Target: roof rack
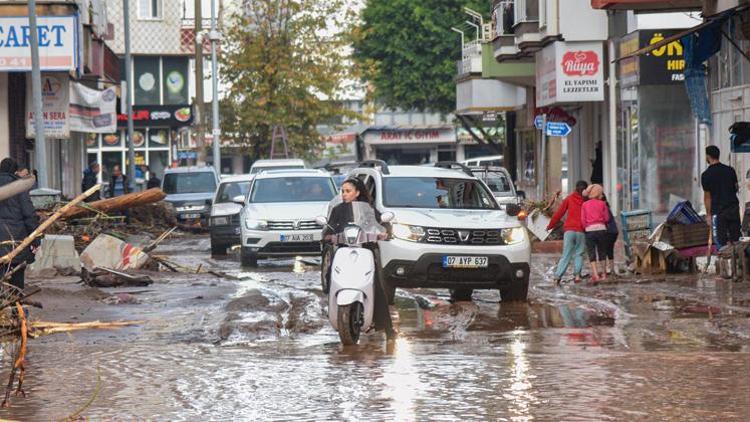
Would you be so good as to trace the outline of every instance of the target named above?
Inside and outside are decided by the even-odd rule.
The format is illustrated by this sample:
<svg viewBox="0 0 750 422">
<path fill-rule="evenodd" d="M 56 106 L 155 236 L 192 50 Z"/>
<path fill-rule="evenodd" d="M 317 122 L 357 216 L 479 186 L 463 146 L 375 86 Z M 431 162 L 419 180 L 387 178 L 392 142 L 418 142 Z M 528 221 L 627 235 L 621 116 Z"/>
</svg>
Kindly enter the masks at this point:
<svg viewBox="0 0 750 422">
<path fill-rule="evenodd" d="M 450 161 L 445 161 L 441 162 L 437 162 L 434 166 L 439 168 L 450 169 L 457 169 L 468 175 L 473 177 L 474 175 L 471 169 L 462 163 Z"/>
<path fill-rule="evenodd" d="M 373 159 L 375 160 L 365 160 L 360 162 L 359 167 L 371 168 L 375 168 L 380 167 L 382 173 L 387 175 L 390 174 L 388 165 L 385 161 L 381 160 Z"/>
</svg>

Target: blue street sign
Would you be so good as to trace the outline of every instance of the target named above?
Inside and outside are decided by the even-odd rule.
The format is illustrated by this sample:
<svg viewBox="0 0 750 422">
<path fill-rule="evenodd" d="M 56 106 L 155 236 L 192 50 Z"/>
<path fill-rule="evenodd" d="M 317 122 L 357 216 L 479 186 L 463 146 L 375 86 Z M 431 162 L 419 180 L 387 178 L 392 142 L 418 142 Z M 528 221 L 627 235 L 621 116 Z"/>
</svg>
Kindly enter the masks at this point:
<svg viewBox="0 0 750 422">
<path fill-rule="evenodd" d="M 543 116 L 539 115 L 535 117 L 534 121 L 534 125 L 538 130 L 542 130 L 544 122 Z"/>
<path fill-rule="evenodd" d="M 572 129 L 567 123 L 563 122 L 547 122 L 546 127 L 546 133 L 548 136 L 565 137 L 571 133 Z"/>
</svg>

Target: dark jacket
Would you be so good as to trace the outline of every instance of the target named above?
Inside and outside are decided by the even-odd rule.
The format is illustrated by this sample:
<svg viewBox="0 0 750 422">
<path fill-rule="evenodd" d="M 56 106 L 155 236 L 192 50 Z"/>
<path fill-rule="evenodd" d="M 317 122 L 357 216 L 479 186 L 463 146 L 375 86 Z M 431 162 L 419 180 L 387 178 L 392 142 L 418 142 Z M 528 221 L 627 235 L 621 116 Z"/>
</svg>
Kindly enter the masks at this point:
<svg viewBox="0 0 750 422">
<path fill-rule="evenodd" d="M 110 179 L 110 183 L 108 189 L 108 197 L 111 198 L 115 197 L 115 178 L 113 175 Z M 123 180 L 124 192 L 124 194 L 126 194 L 130 193 L 130 188 L 128 178 L 124 173 L 122 176 Z"/>
<path fill-rule="evenodd" d="M 162 187 L 161 186 L 161 180 L 155 176 L 151 176 L 148 180 L 147 185 L 147 189 L 158 188 Z"/>
<path fill-rule="evenodd" d="M 36 213 L 28 192 L 24 192 L 7 199 L 0 202 L 0 242 L 10 241 L 21 242 L 39 226 L 39 219 Z M 23 262 L 33 262 L 34 257 L 29 247 L 13 259 L 13 264 L 19 264 Z M 15 175 L 7 173 L 0 173 L 0 186 L 6 185 L 18 179 Z M 16 245 L 10 244 L 0 244 L 0 255 L 5 255 L 14 249 Z M 37 238 L 32 245 L 37 247 L 41 241 Z"/>
<path fill-rule="evenodd" d="M 82 192 L 84 192 L 95 186 L 97 183 L 97 176 L 89 167 L 84 172 L 82 182 L 81 181 Z M 86 202 L 90 202 L 95 201 L 100 199 L 100 192 L 98 191 L 85 199 Z"/>
</svg>

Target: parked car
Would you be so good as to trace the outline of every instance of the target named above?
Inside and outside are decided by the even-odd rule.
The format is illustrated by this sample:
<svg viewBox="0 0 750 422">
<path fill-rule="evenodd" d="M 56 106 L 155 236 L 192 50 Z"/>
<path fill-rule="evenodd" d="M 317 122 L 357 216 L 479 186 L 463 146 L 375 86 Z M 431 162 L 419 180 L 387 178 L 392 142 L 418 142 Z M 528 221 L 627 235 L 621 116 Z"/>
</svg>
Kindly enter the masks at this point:
<svg viewBox="0 0 750 422">
<path fill-rule="evenodd" d="M 484 167 L 470 167 L 472 173 L 486 184 L 501 207 L 501 209 L 505 209 L 508 204 L 520 204 L 521 200 L 525 199 L 525 192 L 516 190 L 509 172 L 504 167 L 493 167 L 488 166 Z"/>
<path fill-rule="evenodd" d="M 381 269 L 391 302 L 397 287 L 449 288 L 453 300 L 469 300 L 474 289 L 499 289 L 503 301 L 526 300 L 530 270 L 531 244 L 526 230 L 515 215 L 521 207 L 509 207 L 503 211 L 487 187 L 470 171 L 460 171 L 448 168 L 415 166 L 388 166 L 385 162 L 376 163 L 372 162 L 352 171 L 351 175 L 362 179 L 374 199 L 374 205 L 381 214 L 388 211 L 394 214 L 391 239 L 379 242 Z"/>
<path fill-rule="evenodd" d="M 503 155 L 495 155 L 493 156 L 488 156 L 476 157 L 462 161 L 461 164 L 471 167 L 484 166 L 499 167 L 503 166 Z"/>
<path fill-rule="evenodd" d="M 162 183 L 162 189 L 168 196 L 164 199 L 174 206 L 177 216 L 178 222 L 188 225 L 207 227 L 212 200 L 219 182 L 219 178 L 213 167 L 179 167 L 166 169 Z"/>
<path fill-rule="evenodd" d="M 314 256 L 320 255 L 320 244 L 322 227 L 315 222 L 316 216 L 325 215 L 329 202 L 337 194 L 334 182 L 327 172 L 316 170 L 272 170 L 257 174 L 252 182 L 241 213 L 241 261 L 243 266 L 257 266 L 258 259 L 271 257 Z"/>
<path fill-rule="evenodd" d="M 262 171 L 269 170 L 300 169 L 305 169 L 306 166 L 303 160 L 299 159 L 262 159 L 254 162 L 250 170 L 250 174 L 256 174 Z"/>
<path fill-rule="evenodd" d="M 253 175 L 241 175 L 237 176 L 223 176 L 213 200 L 210 213 L 210 234 L 212 255 L 217 256 L 227 254 L 227 248 L 241 243 L 240 215 L 242 208 L 241 204 L 246 196 L 253 178 Z"/>
</svg>

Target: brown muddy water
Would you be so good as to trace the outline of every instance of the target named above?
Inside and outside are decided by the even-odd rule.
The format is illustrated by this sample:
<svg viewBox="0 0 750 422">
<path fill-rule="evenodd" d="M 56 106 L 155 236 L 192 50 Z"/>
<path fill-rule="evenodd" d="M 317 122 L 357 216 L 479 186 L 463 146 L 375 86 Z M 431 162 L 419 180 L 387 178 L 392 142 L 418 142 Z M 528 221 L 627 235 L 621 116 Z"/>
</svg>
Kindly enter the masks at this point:
<svg viewBox="0 0 750 422">
<path fill-rule="evenodd" d="M 652 280 L 644 284 L 618 283 L 596 288 L 581 286 L 554 287 L 544 275 L 550 257 L 535 257 L 535 276 L 529 304 L 498 303 L 497 292 L 475 292 L 474 301 L 450 304 L 444 291 L 400 291 L 393 313 L 401 333 L 397 341 L 387 344 L 380 333 L 366 334 L 358 347 L 343 348 L 327 322 L 316 267 L 297 262 L 279 260 L 251 273 L 241 273 L 235 259 L 209 260 L 206 241 L 173 245 L 185 262 L 200 262 L 234 272 L 241 280 L 208 278 L 195 275 L 162 275 L 156 284 L 131 294 L 134 300 L 114 301 L 71 287 L 49 287 L 46 296 L 60 320 L 146 319 L 145 325 L 118 331 L 92 331 L 48 336 L 31 342 L 26 390 L 28 398 L 14 398 L 11 409 L 0 411 L 0 418 L 23 420 L 54 420 L 71 415 L 95 397 L 81 415 L 92 420 L 686 420 L 747 420 L 750 414 L 750 346 L 747 302 L 749 287 L 702 279 Z"/>
</svg>

